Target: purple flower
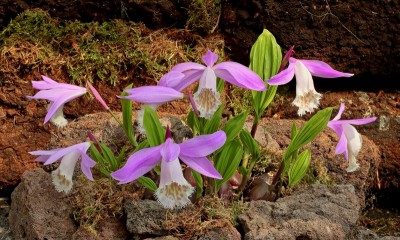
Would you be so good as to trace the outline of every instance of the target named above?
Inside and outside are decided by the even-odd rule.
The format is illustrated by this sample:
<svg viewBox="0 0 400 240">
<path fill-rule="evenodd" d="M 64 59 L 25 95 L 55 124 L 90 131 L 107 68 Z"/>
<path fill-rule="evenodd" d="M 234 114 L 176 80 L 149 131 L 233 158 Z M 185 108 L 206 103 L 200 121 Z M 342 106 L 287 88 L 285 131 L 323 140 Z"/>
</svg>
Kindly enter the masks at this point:
<svg viewBox="0 0 400 240">
<path fill-rule="evenodd" d="M 159 202 L 166 208 L 179 208 L 184 207 L 190 203 L 189 197 L 193 193 L 194 189 L 183 176 L 182 170 L 179 159 L 196 171 L 205 176 L 213 178 L 222 179 L 221 175 L 216 170 L 206 156 L 212 153 L 222 146 L 226 140 L 226 135 L 222 130 L 209 135 L 198 136 L 180 144 L 174 143 L 168 135 L 168 129 L 166 141 L 161 145 L 140 150 L 130 156 L 124 167 L 111 174 L 112 177 L 119 181 L 120 184 L 131 182 L 142 176 L 151 170 L 161 161 L 161 172 L 159 188 L 156 190 L 155 195 Z"/>
<path fill-rule="evenodd" d="M 63 83 L 59 83 L 47 77 L 42 75 L 43 81 L 32 81 L 32 85 L 34 89 L 41 90 L 33 96 L 28 96 L 29 99 L 45 99 L 50 101 L 48 107 L 48 111 L 45 117 L 44 124 L 50 120 L 52 123 L 58 127 L 64 127 L 67 125 L 67 121 L 64 117 L 63 112 L 63 108 L 64 104 L 86 93 L 86 88 L 81 87 L 73 85 Z"/>
<path fill-rule="evenodd" d="M 345 108 L 343 102 L 340 106 L 339 111 L 335 118 L 328 122 L 328 127 L 334 130 L 339 137 L 339 141 L 336 147 L 335 154 L 339 154 L 344 153 L 345 157 L 349 161 L 349 165 L 346 170 L 347 172 L 351 172 L 355 171 L 359 168 L 359 164 L 357 162 L 356 157 L 361 149 L 362 145 L 362 137 L 357 131 L 351 124 L 356 125 L 361 125 L 365 124 L 370 123 L 376 120 L 376 117 L 361 119 L 344 120 L 340 120 L 342 114 Z"/>
<path fill-rule="evenodd" d="M 178 91 L 181 91 L 199 79 L 199 86 L 197 91 L 194 95 L 194 100 L 197 107 L 200 112 L 200 116 L 208 119 L 211 118 L 220 105 L 220 95 L 216 89 L 217 77 L 221 78 L 230 83 L 243 88 L 260 91 L 266 90 L 265 84 L 259 76 L 247 67 L 235 62 L 222 62 L 214 65 L 218 59 L 218 55 L 210 51 L 208 51 L 202 59 L 206 66 L 197 63 L 189 62 L 179 64 L 172 68 L 170 73 L 177 75 L 178 73 L 183 74 L 182 78 L 174 80 L 166 79 L 161 79 L 158 85 L 171 87 Z"/>
<path fill-rule="evenodd" d="M 287 83 L 293 79 L 294 75 L 296 76 L 296 97 L 292 104 L 298 107 L 298 115 L 301 116 L 307 112 L 312 113 L 319 105 L 319 101 L 322 95 L 315 90 L 313 81 L 312 76 L 326 78 L 349 77 L 353 76 L 353 74 L 345 73 L 337 71 L 332 68 L 327 64 L 321 61 L 313 60 L 299 60 L 292 57 L 289 60 L 289 65 L 287 69 L 282 71 L 267 81 L 268 84 L 273 85 L 282 85 Z"/>
<path fill-rule="evenodd" d="M 182 99 L 184 95 L 180 92 L 175 90 L 172 88 L 164 86 L 145 86 L 141 87 L 134 88 L 123 90 L 130 95 L 126 96 L 118 96 L 123 99 L 128 99 L 136 102 L 145 104 L 154 109 L 157 109 L 161 104 L 178 99 Z M 137 120 L 139 128 L 137 129 L 142 133 L 144 133 L 143 122 L 143 118 L 144 110 L 143 105 L 140 110 L 137 111 Z"/>
<path fill-rule="evenodd" d="M 90 142 L 85 142 L 64 148 L 60 148 L 46 151 L 46 150 L 28 152 L 32 155 L 40 156 L 35 160 L 44 163 L 44 165 L 52 164 L 61 158 L 61 162 L 58 168 L 52 172 L 52 180 L 55 187 L 57 191 L 67 193 L 71 190 L 73 185 L 72 178 L 77 161 L 81 156 L 81 169 L 88 179 L 93 180 L 92 174 L 90 169 L 97 163 L 89 157 L 86 153 L 90 146 Z"/>
</svg>

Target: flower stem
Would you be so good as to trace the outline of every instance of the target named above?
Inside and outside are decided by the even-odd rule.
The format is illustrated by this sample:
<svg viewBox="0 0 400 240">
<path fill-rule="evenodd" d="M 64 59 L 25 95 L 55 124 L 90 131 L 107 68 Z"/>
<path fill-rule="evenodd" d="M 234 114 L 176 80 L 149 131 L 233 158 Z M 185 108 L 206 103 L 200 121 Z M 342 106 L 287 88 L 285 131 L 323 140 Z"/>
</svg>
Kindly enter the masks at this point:
<svg viewBox="0 0 400 240">
<path fill-rule="evenodd" d="M 108 109 L 108 111 L 117 122 L 123 129 L 123 124 L 119 118 L 115 115 L 111 109 Z"/>
</svg>

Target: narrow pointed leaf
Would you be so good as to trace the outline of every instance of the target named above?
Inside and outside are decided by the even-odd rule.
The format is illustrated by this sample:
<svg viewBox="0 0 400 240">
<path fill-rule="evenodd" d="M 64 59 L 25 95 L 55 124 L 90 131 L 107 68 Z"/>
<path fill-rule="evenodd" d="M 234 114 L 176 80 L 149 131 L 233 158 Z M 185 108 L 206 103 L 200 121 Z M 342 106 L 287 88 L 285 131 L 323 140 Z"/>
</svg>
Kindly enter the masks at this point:
<svg viewBox="0 0 400 240">
<path fill-rule="evenodd" d="M 239 135 L 240 137 L 240 139 L 244 146 L 252 156 L 253 159 L 257 159 L 259 157 L 260 153 L 259 146 L 255 139 L 251 136 L 250 132 L 245 129 L 242 129 Z"/>
<path fill-rule="evenodd" d="M 225 132 L 227 137 L 226 142 L 228 142 L 232 140 L 237 137 L 237 136 L 243 128 L 245 122 L 248 114 L 247 112 L 242 112 L 242 113 L 238 115 L 231 119 L 227 122 L 222 130 Z"/>
<path fill-rule="evenodd" d="M 132 101 L 127 99 L 121 99 L 122 110 L 123 122 L 123 128 L 126 135 L 130 142 L 135 146 L 137 146 L 137 142 L 136 142 L 133 129 L 132 114 Z M 126 89 L 132 88 L 132 84 L 131 84 L 127 86 Z M 124 92 L 120 95 L 125 96 L 129 95 L 125 92 Z"/>
<path fill-rule="evenodd" d="M 217 131 L 219 127 L 222 116 L 223 105 L 222 104 L 214 114 L 212 118 L 208 120 L 204 126 L 204 130 L 202 134 L 211 134 Z"/>
<path fill-rule="evenodd" d="M 202 196 L 203 190 L 203 180 L 201 176 L 198 172 L 192 170 L 192 173 L 194 178 L 196 182 L 196 186 L 197 194 L 196 198 L 200 198 Z"/>
<path fill-rule="evenodd" d="M 157 190 L 157 186 L 152 179 L 151 179 L 147 177 L 143 176 L 137 179 L 137 181 L 145 187 L 149 189 L 150 190 L 155 192 Z"/>
<path fill-rule="evenodd" d="M 290 167 L 288 175 L 289 177 L 289 182 L 288 187 L 292 186 L 298 183 L 305 175 L 308 169 L 311 162 L 311 153 L 309 149 L 307 149 L 301 153 L 291 167 Z"/>
<path fill-rule="evenodd" d="M 222 175 L 223 179 L 221 180 L 216 180 L 216 190 L 218 191 L 222 184 L 229 180 L 233 175 L 238 168 L 240 163 L 242 159 L 243 152 L 241 143 L 237 140 L 232 140 L 232 141 L 226 144 L 222 147 L 222 151 L 216 156 L 216 166 L 215 166 L 218 172 Z"/>
<path fill-rule="evenodd" d="M 162 126 L 155 110 L 147 106 L 144 106 L 145 110 L 144 109 L 143 123 L 146 133 L 149 145 L 152 147 L 157 146 L 161 144 L 165 141 L 165 135 L 166 131 Z"/>
</svg>

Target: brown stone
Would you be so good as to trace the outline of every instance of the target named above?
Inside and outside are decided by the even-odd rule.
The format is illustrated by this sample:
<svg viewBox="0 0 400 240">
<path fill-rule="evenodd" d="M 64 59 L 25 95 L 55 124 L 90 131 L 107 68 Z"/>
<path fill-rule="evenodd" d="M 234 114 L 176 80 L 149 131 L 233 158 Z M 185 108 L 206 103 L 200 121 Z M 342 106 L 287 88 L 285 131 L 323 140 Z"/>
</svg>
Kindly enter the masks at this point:
<svg viewBox="0 0 400 240">
<path fill-rule="evenodd" d="M 76 229 L 75 223 L 71 217 L 72 209 L 67 195 L 56 191 L 51 180 L 51 175 L 42 169 L 38 168 L 31 171 L 25 172 L 22 177 L 21 182 L 17 187 L 12 194 L 12 202 L 9 217 L 10 228 L 15 239 L 61 239 L 69 240 Z"/>
</svg>

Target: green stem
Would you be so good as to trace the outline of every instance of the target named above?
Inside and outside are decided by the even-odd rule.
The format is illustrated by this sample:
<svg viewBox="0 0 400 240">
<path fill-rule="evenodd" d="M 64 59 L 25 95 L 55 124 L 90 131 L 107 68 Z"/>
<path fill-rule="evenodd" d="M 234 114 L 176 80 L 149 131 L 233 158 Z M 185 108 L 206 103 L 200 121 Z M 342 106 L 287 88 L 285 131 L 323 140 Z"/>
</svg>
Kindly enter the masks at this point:
<svg viewBox="0 0 400 240">
<path fill-rule="evenodd" d="M 108 109 L 108 111 L 117 122 L 123 129 L 123 124 L 119 119 L 113 112 L 111 109 Z"/>
</svg>

